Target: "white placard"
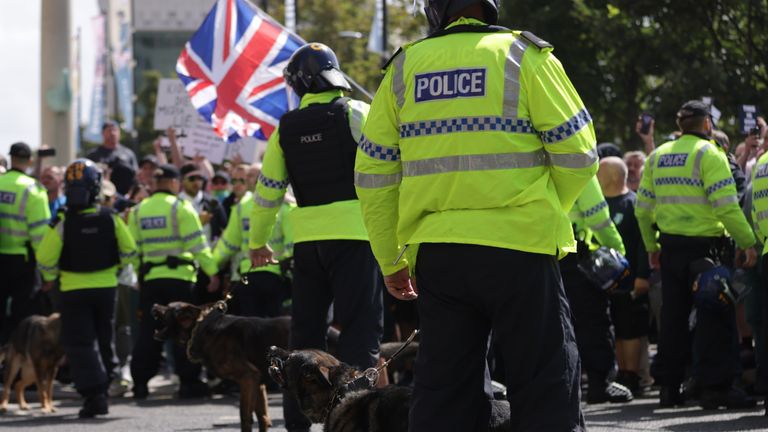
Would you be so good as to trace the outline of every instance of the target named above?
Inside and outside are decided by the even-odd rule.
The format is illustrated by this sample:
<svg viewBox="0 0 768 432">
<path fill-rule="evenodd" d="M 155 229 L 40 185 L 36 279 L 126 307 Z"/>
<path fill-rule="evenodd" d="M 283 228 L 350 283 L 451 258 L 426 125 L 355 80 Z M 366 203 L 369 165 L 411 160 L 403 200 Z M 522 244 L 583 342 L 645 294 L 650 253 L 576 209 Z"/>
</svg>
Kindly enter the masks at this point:
<svg viewBox="0 0 768 432">
<path fill-rule="evenodd" d="M 211 163 L 218 164 L 222 163 L 227 150 L 228 144 L 219 137 L 207 123 L 201 119 L 191 127 L 186 127 L 182 129 L 183 137 L 179 138 L 179 144 L 181 145 L 183 155 L 189 157 L 194 157 L 198 155 L 206 157 Z"/>
<path fill-rule="evenodd" d="M 239 154 L 241 159 L 245 163 L 251 164 L 258 161 L 259 151 L 265 149 L 266 141 L 261 141 L 251 137 L 246 137 L 228 145 L 227 148 L 227 152 L 225 158 L 226 159 L 231 161 L 235 156 Z"/>
<path fill-rule="evenodd" d="M 178 79 L 163 79 L 159 80 L 154 119 L 154 126 L 155 130 L 164 130 L 169 127 L 186 128 L 196 126 L 199 122 L 203 122 L 201 117 L 190 101 L 188 94 L 182 82 Z"/>
</svg>

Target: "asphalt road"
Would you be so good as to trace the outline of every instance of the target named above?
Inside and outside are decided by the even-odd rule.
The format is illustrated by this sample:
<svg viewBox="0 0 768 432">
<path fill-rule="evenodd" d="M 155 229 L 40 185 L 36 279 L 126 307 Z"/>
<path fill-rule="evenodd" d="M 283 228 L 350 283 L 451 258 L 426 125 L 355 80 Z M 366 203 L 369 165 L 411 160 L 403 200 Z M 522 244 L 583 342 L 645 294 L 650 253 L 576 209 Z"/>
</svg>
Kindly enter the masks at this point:
<svg viewBox="0 0 768 432">
<path fill-rule="evenodd" d="M 109 416 L 87 420 L 78 420 L 77 415 L 81 402 L 70 386 L 57 386 L 55 401 L 57 412 L 52 414 L 40 414 L 38 404 L 32 403 L 32 410 L 24 412 L 18 410 L 18 405 L 11 404 L 9 412 L 0 416 L 0 429 L 69 432 L 106 431 L 112 432 L 197 431 L 218 431 L 239 430 L 239 421 L 236 398 L 219 396 L 209 400 L 180 401 L 173 398 L 173 384 L 167 380 L 157 378 L 150 384 L 153 392 L 147 401 L 136 402 L 129 398 L 112 398 Z M 762 402 L 756 409 L 733 411 L 704 411 L 694 406 L 678 409 L 655 409 L 657 401 L 652 396 L 636 400 L 629 404 L 604 404 L 584 406 L 589 432 L 637 431 L 673 431 L 677 432 L 736 431 L 768 431 L 768 417 L 763 416 Z M 271 394 L 269 400 L 270 413 L 274 426 L 270 431 L 285 432 L 281 406 L 281 395 Z M 34 392 L 27 392 L 29 402 L 36 400 Z M 320 426 L 315 425 L 312 432 L 323 430 Z"/>
</svg>

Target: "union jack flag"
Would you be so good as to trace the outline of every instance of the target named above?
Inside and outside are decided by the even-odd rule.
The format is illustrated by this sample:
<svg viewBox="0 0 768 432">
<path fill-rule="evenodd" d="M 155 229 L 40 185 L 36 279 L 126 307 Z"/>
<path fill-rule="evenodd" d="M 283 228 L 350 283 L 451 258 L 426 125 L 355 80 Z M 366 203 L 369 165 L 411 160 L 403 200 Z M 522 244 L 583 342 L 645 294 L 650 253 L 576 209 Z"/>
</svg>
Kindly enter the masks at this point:
<svg viewBox="0 0 768 432">
<path fill-rule="evenodd" d="M 218 0 L 200 27 L 186 44 L 177 61 L 176 71 L 186 88 L 192 103 L 205 120 L 211 124 L 218 135 L 231 142 L 246 136 L 266 140 L 278 125 L 280 116 L 298 105 L 298 98 L 285 84 L 282 72 L 293 52 L 305 43 L 301 38 L 289 32 L 268 15 L 245 0 Z"/>
</svg>

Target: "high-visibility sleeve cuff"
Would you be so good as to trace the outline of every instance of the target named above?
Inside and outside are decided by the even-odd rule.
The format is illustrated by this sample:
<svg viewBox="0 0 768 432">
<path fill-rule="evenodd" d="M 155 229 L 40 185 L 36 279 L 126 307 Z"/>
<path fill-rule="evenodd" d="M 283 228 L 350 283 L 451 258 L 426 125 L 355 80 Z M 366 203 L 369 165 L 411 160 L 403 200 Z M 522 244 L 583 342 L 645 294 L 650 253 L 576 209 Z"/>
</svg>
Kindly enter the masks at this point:
<svg viewBox="0 0 768 432">
<path fill-rule="evenodd" d="M 408 267 L 408 262 L 404 257 L 394 266 L 391 261 L 382 263 L 380 260 L 379 263 L 382 273 L 385 276 L 391 275 L 395 273 L 404 268 Z"/>
</svg>

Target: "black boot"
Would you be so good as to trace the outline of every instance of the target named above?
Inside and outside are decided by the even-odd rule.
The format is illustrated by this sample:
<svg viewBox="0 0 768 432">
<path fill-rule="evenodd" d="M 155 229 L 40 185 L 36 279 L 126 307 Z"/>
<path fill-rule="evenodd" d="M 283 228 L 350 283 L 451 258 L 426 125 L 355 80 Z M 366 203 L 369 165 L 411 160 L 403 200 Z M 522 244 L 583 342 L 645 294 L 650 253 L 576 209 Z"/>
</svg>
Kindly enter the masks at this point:
<svg viewBox="0 0 768 432">
<path fill-rule="evenodd" d="M 699 402 L 700 406 L 706 410 L 713 410 L 721 407 L 725 407 L 729 409 L 741 409 L 754 408 L 757 402 L 755 399 L 747 395 L 745 391 L 738 387 L 734 386 L 730 386 L 729 388 L 725 389 L 707 388 L 703 390 Z"/>
<path fill-rule="evenodd" d="M 102 394 L 86 397 L 83 407 L 78 414 L 79 418 L 92 418 L 98 415 L 104 415 L 108 414 L 108 404 L 106 395 Z"/>
<path fill-rule="evenodd" d="M 587 397 L 587 403 L 589 404 L 609 402 L 614 403 L 625 403 L 633 400 L 632 392 L 624 386 L 615 382 L 606 383 L 605 381 L 590 381 L 588 386 Z"/>
<path fill-rule="evenodd" d="M 133 390 L 132 389 L 134 399 L 141 400 L 146 399 L 148 396 L 149 392 L 147 384 L 144 384 L 134 383 Z"/>
<path fill-rule="evenodd" d="M 661 388 L 660 393 L 660 397 L 659 408 L 671 408 L 676 406 L 680 406 L 684 405 L 684 399 L 682 394 L 680 390 L 680 385 L 675 385 L 671 386 L 665 386 Z"/>
</svg>

